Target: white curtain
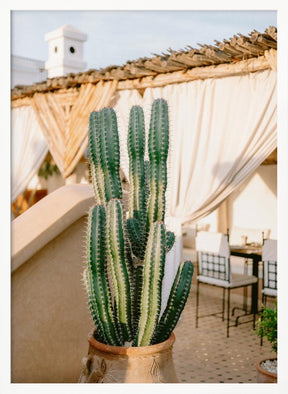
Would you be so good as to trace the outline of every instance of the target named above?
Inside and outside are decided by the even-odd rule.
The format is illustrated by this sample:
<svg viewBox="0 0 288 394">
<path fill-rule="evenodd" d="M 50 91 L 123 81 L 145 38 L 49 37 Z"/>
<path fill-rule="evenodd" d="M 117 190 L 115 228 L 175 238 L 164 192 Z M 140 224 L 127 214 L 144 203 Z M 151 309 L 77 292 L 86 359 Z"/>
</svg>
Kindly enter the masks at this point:
<svg viewBox="0 0 288 394">
<path fill-rule="evenodd" d="M 168 85 L 162 88 L 146 89 L 144 96 L 144 104 L 151 103 L 156 98 L 162 97 L 166 99 L 170 108 L 170 155 L 169 160 L 170 180 L 168 200 L 167 215 L 180 219 L 182 223 L 186 221 L 195 221 L 209 214 L 238 186 L 253 173 L 262 162 L 277 147 L 277 104 L 276 89 L 277 75 L 272 69 L 241 76 L 234 76 L 216 79 L 198 80 L 186 83 Z"/>
<path fill-rule="evenodd" d="M 12 109 L 11 122 L 11 152 L 12 156 L 11 165 L 11 198 L 12 202 L 23 192 L 33 177 L 37 172 L 48 151 L 47 144 L 31 106 L 23 106 L 21 107 Z"/>
</svg>

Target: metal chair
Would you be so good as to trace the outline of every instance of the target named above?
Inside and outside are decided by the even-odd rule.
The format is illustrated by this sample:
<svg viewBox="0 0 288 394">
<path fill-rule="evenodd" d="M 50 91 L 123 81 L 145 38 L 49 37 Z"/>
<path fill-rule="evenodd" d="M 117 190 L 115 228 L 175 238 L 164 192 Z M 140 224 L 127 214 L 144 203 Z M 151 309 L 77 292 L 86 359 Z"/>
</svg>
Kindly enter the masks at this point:
<svg viewBox="0 0 288 394">
<path fill-rule="evenodd" d="M 226 291 L 227 289 L 227 327 L 227 337 L 229 337 L 230 317 L 230 291 L 233 289 L 250 286 L 257 282 L 258 278 L 252 275 L 234 274 L 232 275 L 230 265 L 230 252 L 227 234 L 207 232 L 198 232 L 196 239 L 196 247 L 198 259 L 197 292 L 196 290 L 196 329 L 198 326 L 198 322 L 199 318 L 214 315 L 222 314 L 222 321 L 225 321 L 225 311 Z M 200 283 L 219 287 L 223 289 L 222 302 L 222 312 L 217 312 L 199 316 L 199 309 L 200 287 Z M 255 311 L 253 317 L 253 328 L 255 328 Z"/>
<path fill-rule="evenodd" d="M 267 303 L 267 297 L 273 297 L 273 298 L 277 297 L 277 240 L 273 239 L 265 239 L 263 243 L 262 251 L 263 273 L 263 278 L 262 299 L 262 305 L 265 307 Z M 262 346 L 263 342 L 263 338 L 261 335 L 260 345 Z"/>
</svg>

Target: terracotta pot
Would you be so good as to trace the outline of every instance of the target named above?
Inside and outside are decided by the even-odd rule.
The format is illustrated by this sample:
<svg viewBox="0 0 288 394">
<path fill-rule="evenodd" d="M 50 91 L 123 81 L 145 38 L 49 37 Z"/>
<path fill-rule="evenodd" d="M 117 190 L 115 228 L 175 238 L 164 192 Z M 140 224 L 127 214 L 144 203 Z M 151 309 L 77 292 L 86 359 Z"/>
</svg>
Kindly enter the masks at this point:
<svg viewBox="0 0 288 394">
<path fill-rule="evenodd" d="M 149 346 L 137 347 L 120 347 L 103 344 L 97 341 L 91 333 L 88 339 L 89 344 L 88 355 L 82 359 L 82 371 L 79 379 L 79 383 L 176 383 L 178 382 L 174 366 L 172 354 L 172 348 L 175 341 L 175 336 L 173 332 L 169 339 L 159 344 Z"/>
<path fill-rule="evenodd" d="M 272 373 L 268 371 L 261 367 L 261 363 L 267 360 L 268 359 L 262 359 L 256 364 L 257 374 L 257 383 L 277 383 L 277 373 Z M 275 360 L 278 358 L 272 358 L 268 360 Z"/>
</svg>

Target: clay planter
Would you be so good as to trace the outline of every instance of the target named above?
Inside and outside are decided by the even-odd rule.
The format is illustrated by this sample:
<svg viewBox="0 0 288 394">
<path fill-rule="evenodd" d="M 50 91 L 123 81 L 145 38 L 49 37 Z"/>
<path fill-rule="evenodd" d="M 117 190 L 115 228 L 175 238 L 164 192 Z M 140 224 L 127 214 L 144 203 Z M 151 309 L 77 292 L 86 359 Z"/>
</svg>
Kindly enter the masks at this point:
<svg viewBox="0 0 288 394">
<path fill-rule="evenodd" d="M 266 359 L 262 359 L 256 364 L 257 374 L 257 383 L 277 383 L 277 373 L 273 373 L 268 371 L 261 367 L 261 363 L 265 361 L 266 361 Z M 272 358 L 269 360 L 274 360 L 277 358 Z"/>
<path fill-rule="evenodd" d="M 88 355 L 82 359 L 82 371 L 79 379 L 79 383 L 176 383 L 178 382 L 173 362 L 172 352 L 172 348 L 175 341 L 175 336 L 173 332 L 168 340 L 156 345 L 139 347 L 120 347 L 108 345 L 98 342 L 91 333 L 88 339 L 89 344 Z"/>
</svg>

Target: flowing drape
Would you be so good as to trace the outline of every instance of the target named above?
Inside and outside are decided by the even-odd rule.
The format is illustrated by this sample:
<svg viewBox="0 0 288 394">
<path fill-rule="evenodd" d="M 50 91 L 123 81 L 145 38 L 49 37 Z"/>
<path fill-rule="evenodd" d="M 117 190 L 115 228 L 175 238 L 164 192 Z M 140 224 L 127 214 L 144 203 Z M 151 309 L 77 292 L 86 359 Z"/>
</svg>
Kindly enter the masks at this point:
<svg viewBox="0 0 288 394">
<path fill-rule="evenodd" d="M 50 151 L 59 169 L 64 177 L 68 177 L 73 171 L 83 155 L 88 143 L 88 131 L 89 115 L 91 111 L 99 110 L 108 105 L 115 93 L 118 81 L 101 81 L 96 84 L 89 83 L 81 85 L 79 91 L 73 90 L 69 93 L 35 93 L 32 100 L 32 105 L 44 136 L 45 136 Z"/>
<path fill-rule="evenodd" d="M 171 130 L 171 148 L 169 160 L 170 166 L 170 182 L 167 215 L 178 218 L 182 223 L 186 221 L 196 221 L 210 213 L 222 203 L 244 180 L 248 178 L 265 159 L 277 147 L 277 105 L 276 88 L 277 74 L 271 70 L 266 70 L 241 76 L 234 76 L 217 79 L 198 80 L 186 83 L 169 85 L 163 88 L 147 89 L 144 94 L 144 103 L 151 102 L 156 98 L 161 97 L 166 99 L 170 108 Z"/>
<path fill-rule="evenodd" d="M 11 114 L 11 195 L 12 202 L 24 191 L 33 177 L 38 171 L 48 151 L 48 147 L 45 139 L 42 133 L 38 122 L 31 106 L 21 106 L 23 107 L 13 108 Z"/>
</svg>

